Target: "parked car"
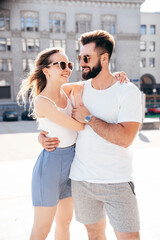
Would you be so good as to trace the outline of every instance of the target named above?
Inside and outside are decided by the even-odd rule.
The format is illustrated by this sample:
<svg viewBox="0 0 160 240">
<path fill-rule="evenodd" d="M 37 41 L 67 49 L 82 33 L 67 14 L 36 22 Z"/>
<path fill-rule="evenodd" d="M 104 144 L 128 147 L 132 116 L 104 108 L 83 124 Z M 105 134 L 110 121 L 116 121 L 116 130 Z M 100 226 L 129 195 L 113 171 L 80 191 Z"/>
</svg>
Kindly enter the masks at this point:
<svg viewBox="0 0 160 240">
<path fill-rule="evenodd" d="M 151 114 L 160 114 L 160 107 L 156 106 L 155 106 L 151 108 L 148 108 L 148 113 Z"/>
<path fill-rule="evenodd" d="M 35 120 L 32 115 L 31 116 L 27 110 L 23 112 L 22 111 L 21 118 L 23 120 Z"/>
<path fill-rule="evenodd" d="M 7 111 L 3 112 L 3 113 L 2 117 L 3 121 L 18 121 L 18 115 L 16 111 Z"/>
</svg>

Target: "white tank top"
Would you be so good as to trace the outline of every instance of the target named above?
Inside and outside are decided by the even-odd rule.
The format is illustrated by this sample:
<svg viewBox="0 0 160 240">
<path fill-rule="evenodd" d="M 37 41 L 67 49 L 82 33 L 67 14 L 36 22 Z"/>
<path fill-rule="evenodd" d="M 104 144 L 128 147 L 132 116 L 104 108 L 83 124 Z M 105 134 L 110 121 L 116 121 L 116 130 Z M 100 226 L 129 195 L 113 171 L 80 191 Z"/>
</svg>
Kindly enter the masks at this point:
<svg viewBox="0 0 160 240">
<path fill-rule="evenodd" d="M 39 124 L 39 129 L 43 130 L 48 132 L 47 137 L 57 137 L 60 141 L 58 147 L 62 148 L 70 146 L 74 144 L 75 144 L 77 137 L 77 132 L 66 128 L 61 126 L 46 118 L 37 117 L 37 120 Z M 70 101 L 66 94 L 65 94 L 67 98 L 67 105 L 65 108 L 61 108 L 56 105 L 54 101 L 53 101 L 49 98 L 45 96 L 39 95 L 41 97 L 47 99 L 53 103 L 59 111 L 60 111 L 66 114 L 71 117 L 72 111 L 72 106 Z"/>
</svg>

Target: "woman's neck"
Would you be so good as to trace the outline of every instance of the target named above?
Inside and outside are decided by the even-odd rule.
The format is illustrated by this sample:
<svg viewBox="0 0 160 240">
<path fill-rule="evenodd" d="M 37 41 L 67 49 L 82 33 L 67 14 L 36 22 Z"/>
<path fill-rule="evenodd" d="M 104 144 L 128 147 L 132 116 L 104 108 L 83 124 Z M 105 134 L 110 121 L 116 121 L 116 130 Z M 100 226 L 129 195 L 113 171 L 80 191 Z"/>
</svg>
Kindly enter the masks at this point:
<svg viewBox="0 0 160 240">
<path fill-rule="evenodd" d="M 61 85 L 47 84 L 46 86 L 41 93 L 42 94 L 43 94 L 51 98 L 52 99 L 56 99 L 54 100 L 59 99 L 60 99 L 61 95 Z"/>
</svg>

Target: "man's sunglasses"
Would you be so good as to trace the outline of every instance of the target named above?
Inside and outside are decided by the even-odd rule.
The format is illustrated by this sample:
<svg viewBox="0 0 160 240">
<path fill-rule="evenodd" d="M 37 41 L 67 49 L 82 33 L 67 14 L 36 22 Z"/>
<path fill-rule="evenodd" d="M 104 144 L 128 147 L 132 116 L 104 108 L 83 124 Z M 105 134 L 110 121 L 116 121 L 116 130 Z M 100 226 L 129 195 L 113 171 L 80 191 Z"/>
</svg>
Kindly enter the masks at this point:
<svg viewBox="0 0 160 240">
<path fill-rule="evenodd" d="M 73 70 L 74 64 L 71 62 L 65 63 L 67 62 L 62 61 L 60 62 L 56 62 L 51 64 L 51 65 L 55 65 L 58 64 L 62 70 L 65 70 L 67 66 L 69 66 L 67 67 L 71 70 Z"/>
<path fill-rule="evenodd" d="M 78 57 L 79 63 L 82 59 L 84 62 L 85 63 L 89 63 L 89 59 L 91 58 L 91 55 L 85 55 L 83 56 L 79 55 Z M 100 55 L 100 56 L 104 54 L 105 53 L 102 53 L 98 55 Z"/>
<path fill-rule="evenodd" d="M 79 55 L 78 57 L 79 63 L 82 59 L 85 63 L 88 63 L 90 58 L 92 58 L 88 55 L 84 55 L 84 56 Z"/>
</svg>

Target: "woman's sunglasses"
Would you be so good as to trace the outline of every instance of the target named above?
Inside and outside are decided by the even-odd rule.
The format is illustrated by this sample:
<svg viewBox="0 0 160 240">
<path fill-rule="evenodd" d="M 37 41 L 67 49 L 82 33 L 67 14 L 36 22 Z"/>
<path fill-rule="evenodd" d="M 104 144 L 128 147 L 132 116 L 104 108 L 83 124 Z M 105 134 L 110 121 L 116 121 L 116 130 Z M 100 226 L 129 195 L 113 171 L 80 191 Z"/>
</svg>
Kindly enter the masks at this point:
<svg viewBox="0 0 160 240">
<path fill-rule="evenodd" d="M 67 62 L 62 61 L 60 62 L 56 62 L 51 64 L 51 65 L 55 65 L 58 64 L 62 70 L 65 70 L 67 66 L 69 66 L 67 67 L 71 70 L 73 70 L 74 64 L 71 62 L 65 63 Z"/>
</svg>

